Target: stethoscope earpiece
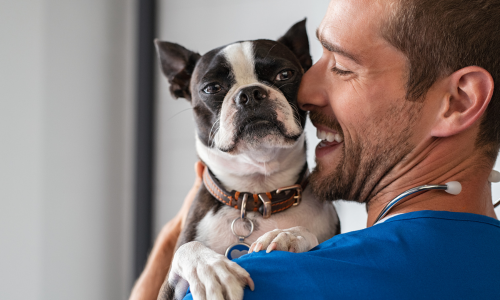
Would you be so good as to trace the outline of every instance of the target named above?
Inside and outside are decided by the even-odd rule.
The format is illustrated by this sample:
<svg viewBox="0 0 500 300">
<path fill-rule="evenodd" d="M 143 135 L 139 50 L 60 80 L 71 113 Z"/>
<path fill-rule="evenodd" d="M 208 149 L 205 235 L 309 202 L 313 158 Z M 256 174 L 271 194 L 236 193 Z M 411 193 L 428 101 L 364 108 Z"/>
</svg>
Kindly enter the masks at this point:
<svg viewBox="0 0 500 300">
<path fill-rule="evenodd" d="M 457 195 L 461 192 L 462 188 L 461 184 L 457 181 L 453 181 L 445 184 L 447 187 L 446 192 L 453 195 Z"/>
<path fill-rule="evenodd" d="M 500 182 L 500 172 L 496 171 L 497 170 L 492 170 L 488 178 L 488 181 L 492 183 L 495 183 Z"/>
</svg>

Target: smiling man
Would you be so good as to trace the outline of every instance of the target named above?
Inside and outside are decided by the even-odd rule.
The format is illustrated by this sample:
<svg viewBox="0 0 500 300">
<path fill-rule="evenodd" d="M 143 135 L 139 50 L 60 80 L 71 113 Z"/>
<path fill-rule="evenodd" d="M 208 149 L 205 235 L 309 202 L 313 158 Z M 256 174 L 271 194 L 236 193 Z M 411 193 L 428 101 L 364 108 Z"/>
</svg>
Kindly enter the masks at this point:
<svg viewBox="0 0 500 300">
<path fill-rule="evenodd" d="M 302 109 L 310 112 L 310 118 L 322 136 L 341 136 L 330 143 L 325 139 L 316 148 L 317 166 L 310 178 L 310 183 L 316 195 L 325 199 L 343 199 L 367 203 L 369 228 L 336 236 L 305 253 L 292 253 L 280 251 L 251 253 L 235 261 L 249 272 L 255 284 L 255 291 L 245 290 L 244 299 L 500 299 L 500 261 L 498 257 L 500 246 L 500 223 L 497 219 L 492 205 L 490 175 L 500 147 L 500 92 L 495 90 L 500 80 L 500 2 L 495 0 L 332 0 L 325 17 L 317 30 L 317 36 L 324 49 L 321 59 L 304 75 L 299 93 L 299 103 Z M 452 181 L 460 182 L 463 190 L 457 196 L 440 191 L 429 191 L 411 195 L 391 210 L 388 216 L 375 224 L 378 215 L 393 198 L 411 188 L 426 184 L 443 184 Z"/>
<path fill-rule="evenodd" d="M 500 80 L 500 5 L 499 1 L 403 0 L 398 1 L 332 0 L 316 35 L 323 46 L 323 56 L 303 77 L 299 94 L 299 103 L 302 109 L 310 111 L 310 117 L 321 136 L 341 135 L 341 142 L 324 140 L 316 148 L 317 166 L 309 179 L 315 194 L 325 199 L 343 199 L 368 203 L 368 229 L 336 236 L 308 252 L 299 254 L 277 251 L 270 253 L 253 253 L 236 261 L 249 272 L 255 284 L 255 291 L 245 290 L 245 299 L 302 299 L 306 298 L 335 299 L 500 299 L 500 262 L 497 258 L 500 247 L 500 224 L 492 207 L 490 176 L 500 146 L 500 93 L 493 90 Z M 443 184 L 452 181 L 461 182 L 462 192 L 456 195 L 435 191 L 413 194 L 392 209 L 386 218 L 374 225 L 378 215 L 393 198 L 411 188 L 426 184 Z"/>
<path fill-rule="evenodd" d="M 326 199 L 354 200 L 368 203 L 368 225 L 373 225 L 375 218 L 389 201 L 407 189 L 423 184 L 459 181 L 464 190 L 458 197 L 437 191 L 423 193 L 396 207 L 392 213 L 401 213 L 426 209 L 474 213 L 496 218 L 491 201 L 490 184 L 487 180 L 496 158 L 500 141 L 498 116 L 500 95 L 493 93 L 495 84 L 492 75 L 499 82 L 499 22 L 496 17 L 500 13 L 499 2 L 477 1 L 352 1 L 333 0 L 316 34 L 324 49 L 323 56 L 304 77 L 299 96 L 301 108 L 309 111 L 312 122 L 321 131 L 339 134 L 344 138 L 342 143 L 322 141 L 316 148 L 317 169 L 312 174 L 311 183 L 316 193 Z"/>
</svg>

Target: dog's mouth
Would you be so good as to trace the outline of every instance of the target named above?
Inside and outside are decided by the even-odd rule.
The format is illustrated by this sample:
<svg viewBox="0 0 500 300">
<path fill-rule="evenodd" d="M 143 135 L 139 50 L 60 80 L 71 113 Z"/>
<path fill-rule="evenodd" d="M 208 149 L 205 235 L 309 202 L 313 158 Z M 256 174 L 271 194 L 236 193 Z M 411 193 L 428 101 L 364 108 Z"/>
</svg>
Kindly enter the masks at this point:
<svg viewBox="0 0 500 300">
<path fill-rule="evenodd" d="M 284 126 L 281 122 L 277 121 L 275 117 L 271 116 L 253 116 L 255 117 L 250 117 L 242 121 L 238 127 L 237 125 L 238 130 L 236 134 L 236 139 L 243 138 L 247 136 L 262 138 L 263 137 L 270 134 L 275 135 L 281 135 L 285 136 L 285 130 Z"/>
<path fill-rule="evenodd" d="M 286 140 L 288 141 L 295 140 L 301 135 L 292 135 L 288 134 L 285 124 L 278 120 L 275 113 L 269 113 L 264 115 L 254 116 L 244 119 L 237 128 L 238 128 L 234 138 L 234 142 L 237 143 L 240 139 L 246 142 L 257 143 L 261 142 L 267 138 L 277 138 Z"/>
<path fill-rule="evenodd" d="M 267 119 L 257 118 L 252 118 L 254 119 L 247 120 L 242 127 L 241 125 L 240 128 L 240 132 L 237 134 L 249 133 L 251 134 L 255 132 L 270 130 L 271 130 L 278 127 L 277 126 L 274 122 Z"/>
<path fill-rule="evenodd" d="M 283 148 L 293 145 L 302 134 L 303 130 L 296 130 L 295 126 L 298 122 L 294 115 L 295 124 L 290 118 L 293 116 L 285 109 L 271 105 L 263 105 L 257 108 L 237 111 L 233 116 L 232 123 L 227 125 L 229 130 L 224 130 L 224 135 L 222 135 L 226 140 L 225 146 L 218 146 L 219 150 L 226 152 L 236 153 L 235 151 L 243 151 L 259 149 L 263 147 L 267 149 L 274 147 Z M 299 123 L 299 128 L 302 128 Z"/>
<path fill-rule="evenodd" d="M 239 144 L 250 146 L 253 148 L 259 147 L 259 145 L 268 145 L 266 146 L 275 145 L 281 147 L 286 144 L 292 144 L 299 138 L 303 131 L 296 135 L 292 135 L 288 134 L 285 124 L 277 119 L 277 114 L 272 112 L 267 112 L 269 113 L 250 116 L 237 122 L 234 127 L 237 129 L 234 133 L 231 146 L 226 148 L 218 148 L 224 152 L 231 152 L 235 150 Z"/>
</svg>

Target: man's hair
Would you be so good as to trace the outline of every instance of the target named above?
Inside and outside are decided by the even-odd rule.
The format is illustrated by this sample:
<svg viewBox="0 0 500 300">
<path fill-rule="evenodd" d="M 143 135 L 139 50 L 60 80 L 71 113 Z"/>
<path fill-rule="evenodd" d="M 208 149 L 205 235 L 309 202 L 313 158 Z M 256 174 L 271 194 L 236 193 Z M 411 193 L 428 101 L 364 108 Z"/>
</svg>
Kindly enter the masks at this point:
<svg viewBox="0 0 500 300">
<path fill-rule="evenodd" d="M 445 77 L 462 68 L 469 66 L 478 66 L 484 68 L 491 74 L 495 83 L 495 89 L 490 103 L 480 125 L 480 132 L 476 141 L 476 146 L 484 149 L 487 156 L 494 160 L 500 147 L 500 0 L 396 0 L 394 8 L 387 22 L 382 30 L 382 34 L 385 39 L 407 56 L 409 66 L 407 82 L 407 100 L 416 101 L 423 98 L 429 89 L 437 80 Z"/>
</svg>

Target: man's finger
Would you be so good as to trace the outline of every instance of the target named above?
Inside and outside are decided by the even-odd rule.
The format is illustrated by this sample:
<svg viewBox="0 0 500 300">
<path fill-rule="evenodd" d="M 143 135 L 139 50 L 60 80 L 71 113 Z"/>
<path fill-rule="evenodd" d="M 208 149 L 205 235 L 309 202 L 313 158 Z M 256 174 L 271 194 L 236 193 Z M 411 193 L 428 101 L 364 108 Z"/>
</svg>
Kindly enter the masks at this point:
<svg viewBox="0 0 500 300">
<path fill-rule="evenodd" d="M 197 179 L 201 180 L 202 178 L 205 167 L 205 166 L 201 161 L 197 161 L 195 164 L 195 172 L 197 176 Z"/>
</svg>

